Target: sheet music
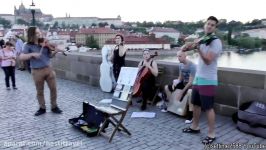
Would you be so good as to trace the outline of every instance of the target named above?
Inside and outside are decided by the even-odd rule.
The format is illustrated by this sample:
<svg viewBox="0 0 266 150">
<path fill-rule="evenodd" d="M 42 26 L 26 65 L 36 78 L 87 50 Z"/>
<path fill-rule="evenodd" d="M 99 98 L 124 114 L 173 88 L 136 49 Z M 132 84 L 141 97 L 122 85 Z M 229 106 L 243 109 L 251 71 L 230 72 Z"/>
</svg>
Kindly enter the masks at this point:
<svg viewBox="0 0 266 150">
<path fill-rule="evenodd" d="M 138 68 L 136 67 L 122 67 L 121 69 L 117 83 L 120 84 L 133 86 L 135 82 L 138 72 Z"/>
<path fill-rule="evenodd" d="M 131 118 L 154 118 L 156 114 L 157 113 L 151 112 L 133 112 L 131 116 Z"/>
</svg>

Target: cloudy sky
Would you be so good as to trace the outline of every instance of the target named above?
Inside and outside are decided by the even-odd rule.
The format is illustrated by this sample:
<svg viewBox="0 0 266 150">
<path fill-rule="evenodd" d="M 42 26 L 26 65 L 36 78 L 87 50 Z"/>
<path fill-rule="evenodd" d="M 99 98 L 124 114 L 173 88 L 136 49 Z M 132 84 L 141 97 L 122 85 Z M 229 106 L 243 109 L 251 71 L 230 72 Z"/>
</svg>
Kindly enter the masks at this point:
<svg viewBox="0 0 266 150">
<path fill-rule="evenodd" d="M 42 10 L 45 13 L 54 15 L 54 17 L 64 17 L 68 12 L 72 16 L 76 16 L 115 17 L 121 15 L 123 21 L 162 21 L 171 20 L 192 21 L 196 21 L 204 19 L 211 15 L 215 16 L 219 19 L 223 18 L 229 20 L 238 20 L 244 22 L 252 20 L 256 18 L 259 19 L 266 18 L 266 0 L 34 0 L 36 6 Z M 13 14 L 14 5 L 18 6 L 23 1 L 26 7 L 30 6 L 31 0 L 0 0 L 1 1 L 0 10 L 2 14 L 6 13 Z"/>
</svg>

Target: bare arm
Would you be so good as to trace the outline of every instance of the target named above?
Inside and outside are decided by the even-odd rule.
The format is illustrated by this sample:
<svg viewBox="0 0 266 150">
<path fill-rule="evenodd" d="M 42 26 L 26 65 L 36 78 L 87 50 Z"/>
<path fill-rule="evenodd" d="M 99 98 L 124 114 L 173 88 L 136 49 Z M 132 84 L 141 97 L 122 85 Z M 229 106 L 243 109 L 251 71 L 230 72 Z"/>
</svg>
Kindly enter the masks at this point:
<svg viewBox="0 0 266 150">
<path fill-rule="evenodd" d="M 182 75 L 181 69 L 179 69 L 179 75 L 178 80 L 181 81 L 183 80 Z"/>
<path fill-rule="evenodd" d="M 182 90 L 182 93 L 189 89 L 192 85 L 194 78 L 195 77 L 191 76 L 189 77 L 189 81 L 186 85 Z"/>
<path fill-rule="evenodd" d="M 15 58 L 7 56 L 2 56 L 1 58 L 2 60 L 15 59 Z"/>
<path fill-rule="evenodd" d="M 209 44 L 209 48 L 207 52 L 208 53 L 203 53 L 200 47 L 201 46 L 198 46 L 197 51 L 198 51 L 200 56 L 203 60 L 206 65 L 209 65 L 218 57 L 222 50 L 222 44 L 220 40 L 218 39 L 213 41 L 212 41 L 210 45 Z"/>
<path fill-rule="evenodd" d="M 33 56 L 32 53 L 27 54 L 21 53 L 19 57 L 22 61 L 25 61 L 30 59 L 34 57 Z"/>
<path fill-rule="evenodd" d="M 198 50 L 200 56 L 203 60 L 206 65 L 210 65 L 215 58 L 216 56 L 213 52 L 209 51 L 205 54 L 199 49 Z"/>
<path fill-rule="evenodd" d="M 142 67 L 142 64 L 141 66 L 142 62 L 141 60 L 138 65 L 139 71 Z"/>
<path fill-rule="evenodd" d="M 147 66 L 150 70 L 153 75 L 157 77 L 158 75 L 158 67 L 156 62 L 154 61 L 152 64 L 152 66 L 149 65 Z"/>
</svg>

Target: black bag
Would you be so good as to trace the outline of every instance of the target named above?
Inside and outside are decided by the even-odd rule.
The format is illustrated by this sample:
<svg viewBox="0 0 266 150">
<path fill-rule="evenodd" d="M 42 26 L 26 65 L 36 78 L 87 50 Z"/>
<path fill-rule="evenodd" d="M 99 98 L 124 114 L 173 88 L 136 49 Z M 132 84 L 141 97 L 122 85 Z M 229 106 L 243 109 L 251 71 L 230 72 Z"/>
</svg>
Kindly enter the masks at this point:
<svg viewBox="0 0 266 150">
<path fill-rule="evenodd" d="M 243 103 L 245 104 L 241 105 L 238 111 L 237 120 L 237 128 L 241 131 L 258 136 L 265 138 L 266 138 L 266 104 L 262 102 L 254 101 L 253 102 Z"/>
<path fill-rule="evenodd" d="M 79 117 L 75 118 L 69 119 L 69 123 L 71 124 L 75 127 L 79 129 L 85 133 L 90 137 L 97 136 L 97 134 L 100 128 L 100 126 L 103 122 L 105 118 L 105 114 L 103 112 L 99 111 L 93 106 L 89 105 L 89 103 L 87 102 L 83 102 L 83 111 L 81 115 Z"/>
</svg>

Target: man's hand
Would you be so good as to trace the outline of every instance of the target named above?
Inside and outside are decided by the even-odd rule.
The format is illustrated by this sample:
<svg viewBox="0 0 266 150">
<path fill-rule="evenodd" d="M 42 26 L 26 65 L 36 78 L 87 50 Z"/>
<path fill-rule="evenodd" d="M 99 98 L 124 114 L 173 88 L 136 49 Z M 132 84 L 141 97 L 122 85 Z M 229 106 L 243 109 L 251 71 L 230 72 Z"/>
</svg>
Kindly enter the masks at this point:
<svg viewBox="0 0 266 150">
<path fill-rule="evenodd" d="M 41 54 L 39 53 L 31 53 L 31 57 L 37 59 L 39 59 L 41 56 Z"/>
</svg>

